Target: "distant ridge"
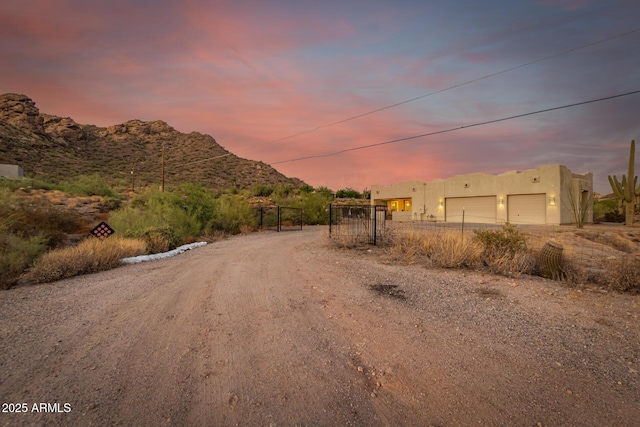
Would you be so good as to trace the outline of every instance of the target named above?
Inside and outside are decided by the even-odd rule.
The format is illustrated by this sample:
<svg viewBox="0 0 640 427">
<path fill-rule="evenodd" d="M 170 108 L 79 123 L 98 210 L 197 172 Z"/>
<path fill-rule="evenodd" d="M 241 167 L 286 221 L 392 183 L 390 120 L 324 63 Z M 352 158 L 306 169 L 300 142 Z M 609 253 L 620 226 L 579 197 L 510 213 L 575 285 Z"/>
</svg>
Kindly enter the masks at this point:
<svg viewBox="0 0 640 427">
<path fill-rule="evenodd" d="M 17 164 L 23 168 L 25 176 L 43 175 L 56 182 L 67 180 L 78 174 L 100 174 L 113 184 L 127 186 L 132 182 L 131 173 L 133 169 L 136 186 L 156 185 L 161 183 L 161 157 L 163 142 L 165 146 L 165 185 L 169 188 L 185 183 L 199 183 L 211 188 L 237 187 L 241 189 L 250 188 L 257 184 L 272 186 L 279 184 L 304 185 L 302 180 L 287 177 L 265 163 L 240 158 L 220 146 L 213 137 L 195 132 L 185 134 L 177 131 L 163 121 L 149 121 L 131 120 L 121 124 L 104 128 L 91 125 L 78 124 L 71 118 L 40 113 L 34 101 L 25 95 L 7 93 L 0 96 L 0 163 Z M 193 164 L 188 163 L 222 155 L 226 156 Z"/>
</svg>

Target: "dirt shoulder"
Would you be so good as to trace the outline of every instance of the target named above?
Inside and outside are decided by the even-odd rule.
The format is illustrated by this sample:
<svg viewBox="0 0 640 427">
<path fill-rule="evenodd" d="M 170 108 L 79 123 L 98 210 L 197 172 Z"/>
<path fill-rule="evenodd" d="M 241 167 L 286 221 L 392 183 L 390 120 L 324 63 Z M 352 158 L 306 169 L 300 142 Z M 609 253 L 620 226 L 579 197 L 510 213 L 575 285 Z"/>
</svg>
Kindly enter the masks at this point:
<svg viewBox="0 0 640 427">
<path fill-rule="evenodd" d="M 640 417 L 640 297 L 565 287 L 555 282 L 534 278 L 509 279 L 482 273 L 434 270 L 385 263 L 375 249 L 349 252 L 325 247 L 322 228 L 308 228 L 301 232 L 260 233 L 217 242 L 170 259 L 123 267 L 103 273 L 48 284 L 0 292 L 0 402 L 28 404 L 27 413 L 0 413 L 1 425 L 463 425 L 633 425 Z M 60 413 L 33 412 L 33 403 L 57 403 Z"/>
</svg>

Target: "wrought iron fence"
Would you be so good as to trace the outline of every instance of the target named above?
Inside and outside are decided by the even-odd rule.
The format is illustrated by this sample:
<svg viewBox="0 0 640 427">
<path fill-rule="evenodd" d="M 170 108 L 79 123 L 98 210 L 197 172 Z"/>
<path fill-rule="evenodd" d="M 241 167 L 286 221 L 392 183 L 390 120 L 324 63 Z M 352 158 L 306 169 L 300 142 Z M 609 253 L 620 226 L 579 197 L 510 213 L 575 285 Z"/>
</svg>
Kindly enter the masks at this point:
<svg viewBox="0 0 640 427">
<path fill-rule="evenodd" d="M 258 226 L 263 229 L 272 229 L 277 231 L 279 227 L 279 216 L 278 214 L 279 210 L 278 206 L 262 206 L 254 208 L 256 213 Z"/>
<path fill-rule="evenodd" d="M 344 237 L 352 239 L 361 240 L 367 243 L 376 245 L 380 238 L 384 237 L 386 228 L 386 206 L 358 205 L 329 205 L 329 233 L 332 238 L 339 238 Z"/>
<path fill-rule="evenodd" d="M 279 211 L 278 218 L 278 231 L 301 230 L 303 225 L 303 208 L 285 207 L 278 207 Z"/>
<path fill-rule="evenodd" d="M 255 210 L 259 227 L 265 229 L 270 229 L 278 231 L 301 230 L 303 225 L 303 210 L 300 208 L 277 206 L 270 206 L 266 207 L 256 207 Z"/>
</svg>

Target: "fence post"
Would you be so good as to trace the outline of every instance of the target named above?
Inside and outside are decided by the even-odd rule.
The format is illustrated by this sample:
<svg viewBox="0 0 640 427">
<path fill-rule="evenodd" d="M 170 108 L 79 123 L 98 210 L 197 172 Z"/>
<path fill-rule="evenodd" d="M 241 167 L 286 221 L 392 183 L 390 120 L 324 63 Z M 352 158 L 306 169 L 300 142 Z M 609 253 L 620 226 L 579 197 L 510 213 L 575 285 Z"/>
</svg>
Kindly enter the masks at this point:
<svg viewBox="0 0 640 427">
<path fill-rule="evenodd" d="M 281 209 L 279 205 L 277 208 L 277 232 L 280 232 L 281 228 Z"/>
<path fill-rule="evenodd" d="M 465 215 L 465 211 L 463 207 L 462 216 L 462 224 L 461 228 L 462 236 L 461 236 L 464 240 L 464 227 Z"/>
<path fill-rule="evenodd" d="M 329 234 L 331 237 L 332 229 L 332 204 L 329 204 Z"/>
<path fill-rule="evenodd" d="M 376 245 L 377 245 L 377 209 L 375 205 L 373 207 L 372 205 L 373 211 L 373 218 L 374 216 L 373 225 L 373 244 Z M 371 214 L 371 207 L 370 209 L 370 216 Z"/>
</svg>

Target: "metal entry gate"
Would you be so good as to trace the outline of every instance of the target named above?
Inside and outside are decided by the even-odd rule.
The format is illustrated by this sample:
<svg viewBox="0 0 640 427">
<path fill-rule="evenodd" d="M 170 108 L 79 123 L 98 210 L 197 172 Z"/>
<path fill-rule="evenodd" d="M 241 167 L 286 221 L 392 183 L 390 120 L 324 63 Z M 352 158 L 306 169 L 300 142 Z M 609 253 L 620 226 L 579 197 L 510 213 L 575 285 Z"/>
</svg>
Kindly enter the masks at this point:
<svg viewBox="0 0 640 427">
<path fill-rule="evenodd" d="M 384 236 L 385 228 L 386 206 L 356 205 L 330 205 L 329 208 L 329 231 L 331 238 L 338 237 L 346 237 L 376 245 L 380 238 Z"/>
<path fill-rule="evenodd" d="M 300 208 L 273 206 L 255 208 L 258 221 L 259 227 L 265 229 L 272 229 L 278 231 L 301 230 L 303 225 L 303 210 Z"/>
</svg>

